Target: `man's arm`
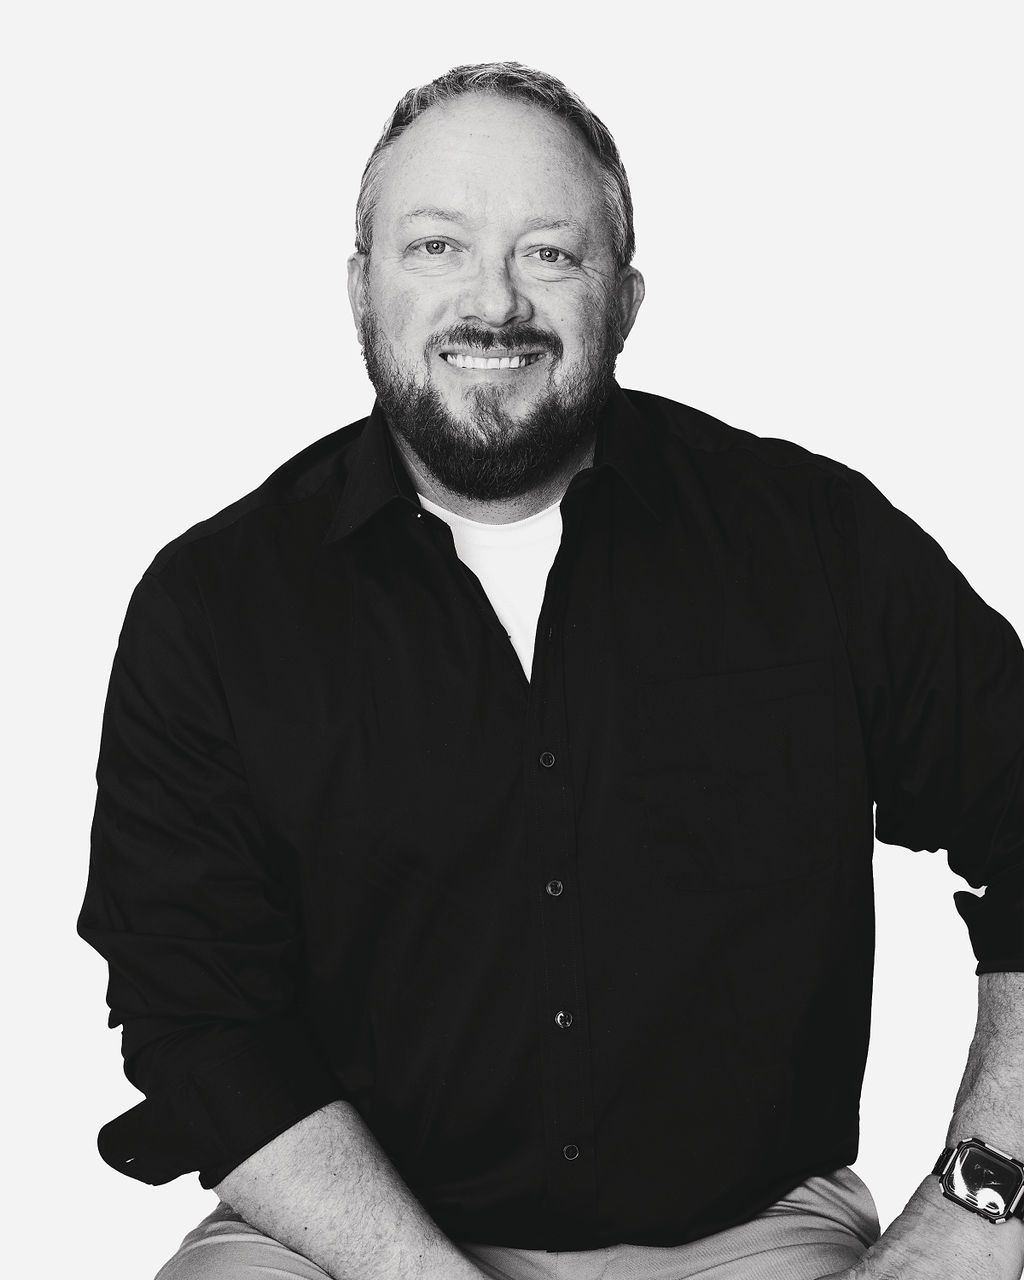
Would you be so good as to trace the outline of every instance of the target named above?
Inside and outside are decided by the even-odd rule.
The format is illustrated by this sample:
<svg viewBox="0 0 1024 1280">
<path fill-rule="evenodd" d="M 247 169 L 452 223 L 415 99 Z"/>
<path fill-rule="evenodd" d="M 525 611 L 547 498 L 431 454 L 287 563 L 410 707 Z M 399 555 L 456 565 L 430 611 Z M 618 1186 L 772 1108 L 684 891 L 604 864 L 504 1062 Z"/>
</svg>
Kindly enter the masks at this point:
<svg viewBox="0 0 1024 1280">
<path fill-rule="evenodd" d="M 866 753 L 877 841 L 914 850 L 947 851 L 950 869 L 983 895 L 958 890 L 952 900 L 968 928 L 979 977 L 978 1023 L 947 1135 L 947 1146 L 973 1134 L 1024 1159 L 1024 682 L 1024 647 L 1010 622 L 982 599 L 934 539 L 860 474 L 847 468 L 847 480 L 831 492 L 831 508 L 840 539 L 838 591 Z M 905 1277 L 909 1280 L 1018 1280 L 1024 1255 L 1024 1227 L 1018 1220 L 993 1225 L 943 1197 L 936 1178 L 927 1172 L 905 1208 L 849 1275 L 874 1280 Z"/>
<path fill-rule="evenodd" d="M 214 1188 L 218 1196 L 254 1227 L 315 1262 L 337 1280 L 479 1280 L 483 1273 L 443 1234 L 409 1190 L 351 1103 L 336 1100 L 301 1120 L 237 1166 Z"/>
<path fill-rule="evenodd" d="M 994 1225 L 942 1196 L 937 1177 L 926 1175 L 905 1208 L 849 1273 L 849 1280 L 988 1280 L 1019 1280 L 1024 1272 L 1024 1222 L 1016 1218 Z M 990 972 L 979 976 L 979 1000 L 977 1024 L 944 1145 L 951 1146 L 974 1134 L 1020 1159 L 1024 1159 L 1024 972 Z"/>
<path fill-rule="evenodd" d="M 114 1169 L 146 1183 L 161 1184 L 192 1170 L 219 1177 L 345 1090 L 297 997 L 304 951 L 297 872 L 286 843 L 257 810 L 224 683 L 214 629 L 192 569 L 183 554 L 161 555 L 133 590 L 114 656 L 102 724 L 88 882 L 78 922 L 79 934 L 109 962 L 110 1027 L 121 1024 L 125 1075 L 147 1098 L 103 1126 L 98 1139 L 100 1154 Z"/>
</svg>

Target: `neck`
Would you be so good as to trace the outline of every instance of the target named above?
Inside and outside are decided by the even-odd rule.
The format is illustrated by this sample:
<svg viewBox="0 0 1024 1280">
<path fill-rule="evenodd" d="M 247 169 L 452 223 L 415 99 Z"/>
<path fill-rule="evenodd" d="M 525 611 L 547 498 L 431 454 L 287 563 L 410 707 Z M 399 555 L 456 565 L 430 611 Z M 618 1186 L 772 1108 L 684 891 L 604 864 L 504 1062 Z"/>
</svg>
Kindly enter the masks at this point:
<svg viewBox="0 0 1024 1280">
<path fill-rule="evenodd" d="M 419 492 L 438 505 L 460 516 L 483 523 L 503 524 L 527 518 L 559 502 L 575 474 L 593 464 L 596 437 L 593 433 L 569 456 L 557 470 L 540 484 L 526 492 L 511 498 L 482 501 L 449 490 L 425 467 L 418 456 L 401 436 L 393 432 L 392 438 Z"/>
</svg>

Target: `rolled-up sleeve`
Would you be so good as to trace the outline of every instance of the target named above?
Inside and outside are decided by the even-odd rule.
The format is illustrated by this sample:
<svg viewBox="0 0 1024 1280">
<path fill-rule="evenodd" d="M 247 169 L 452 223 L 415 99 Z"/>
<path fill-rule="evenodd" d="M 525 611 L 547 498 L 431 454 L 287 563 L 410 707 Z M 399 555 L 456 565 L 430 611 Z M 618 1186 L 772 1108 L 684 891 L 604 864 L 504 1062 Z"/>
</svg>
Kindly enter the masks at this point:
<svg viewBox="0 0 1024 1280">
<path fill-rule="evenodd" d="M 849 633 L 851 662 L 861 717 L 878 841 L 914 850 L 947 851 L 949 867 L 983 895 L 960 890 L 953 895 L 956 907 L 966 924 L 977 963 L 975 972 L 1024 971 L 1024 648 L 1011 623 L 981 598 L 935 540 L 859 473 L 853 472 L 838 496 L 854 591 Z"/>
<path fill-rule="evenodd" d="M 161 578 L 152 566 L 132 593 L 114 657 L 102 720 L 88 882 L 78 922 L 78 933 L 109 962 L 109 1026 L 121 1026 L 125 1074 L 146 1099 L 105 1125 L 99 1133 L 99 1153 L 113 1168 L 154 1185 L 197 1169 L 204 1187 L 216 1185 L 232 1168 L 293 1124 L 339 1095 L 336 1080 L 295 1002 L 301 943 L 294 867 L 257 817 L 238 750 L 210 628 L 200 599 L 178 567 L 166 568 Z"/>
</svg>

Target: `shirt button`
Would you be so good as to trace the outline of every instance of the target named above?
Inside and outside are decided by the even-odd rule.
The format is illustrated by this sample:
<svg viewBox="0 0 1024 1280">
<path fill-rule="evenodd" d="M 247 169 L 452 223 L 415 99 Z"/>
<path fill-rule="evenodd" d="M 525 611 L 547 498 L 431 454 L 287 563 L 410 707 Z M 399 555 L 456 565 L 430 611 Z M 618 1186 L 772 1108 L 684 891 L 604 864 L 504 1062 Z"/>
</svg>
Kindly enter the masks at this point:
<svg viewBox="0 0 1024 1280">
<path fill-rule="evenodd" d="M 552 879 L 545 886 L 547 892 L 550 896 L 557 897 L 563 892 L 563 883 L 557 879 Z"/>
<path fill-rule="evenodd" d="M 552 767 L 555 763 L 555 756 L 549 751 L 544 751 L 539 758 L 539 762 L 543 767 L 548 768 Z"/>
<path fill-rule="evenodd" d="M 562 1149 L 564 1157 L 568 1160 L 575 1160 L 578 1156 L 580 1152 L 578 1146 L 570 1143 L 565 1145 Z"/>
<path fill-rule="evenodd" d="M 564 1010 L 560 1010 L 555 1016 L 554 1021 L 561 1029 L 568 1029 L 571 1025 L 573 1020 L 573 1016 L 571 1012 Z"/>
</svg>

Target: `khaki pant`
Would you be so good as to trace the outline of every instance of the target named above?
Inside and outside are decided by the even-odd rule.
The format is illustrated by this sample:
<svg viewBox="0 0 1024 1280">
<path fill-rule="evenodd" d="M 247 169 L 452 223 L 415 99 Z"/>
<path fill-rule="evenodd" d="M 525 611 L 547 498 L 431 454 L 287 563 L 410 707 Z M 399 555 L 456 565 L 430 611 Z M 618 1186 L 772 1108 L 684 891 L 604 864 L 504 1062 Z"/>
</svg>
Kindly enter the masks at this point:
<svg viewBox="0 0 1024 1280">
<path fill-rule="evenodd" d="M 624 1244 L 581 1252 L 552 1252 L 467 1243 L 457 1245 L 471 1261 L 494 1280 L 690 1280 L 819 1280 L 853 1266 L 881 1233 L 874 1199 L 864 1182 L 847 1166 L 828 1175 L 812 1177 L 754 1219 L 703 1239 L 671 1247 Z M 284 1280 L 325 1280 L 326 1273 L 312 1262 L 252 1228 L 222 1203 L 185 1237 L 175 1255 L 162 1267 L 155 1280 Z"/>
</svg>

